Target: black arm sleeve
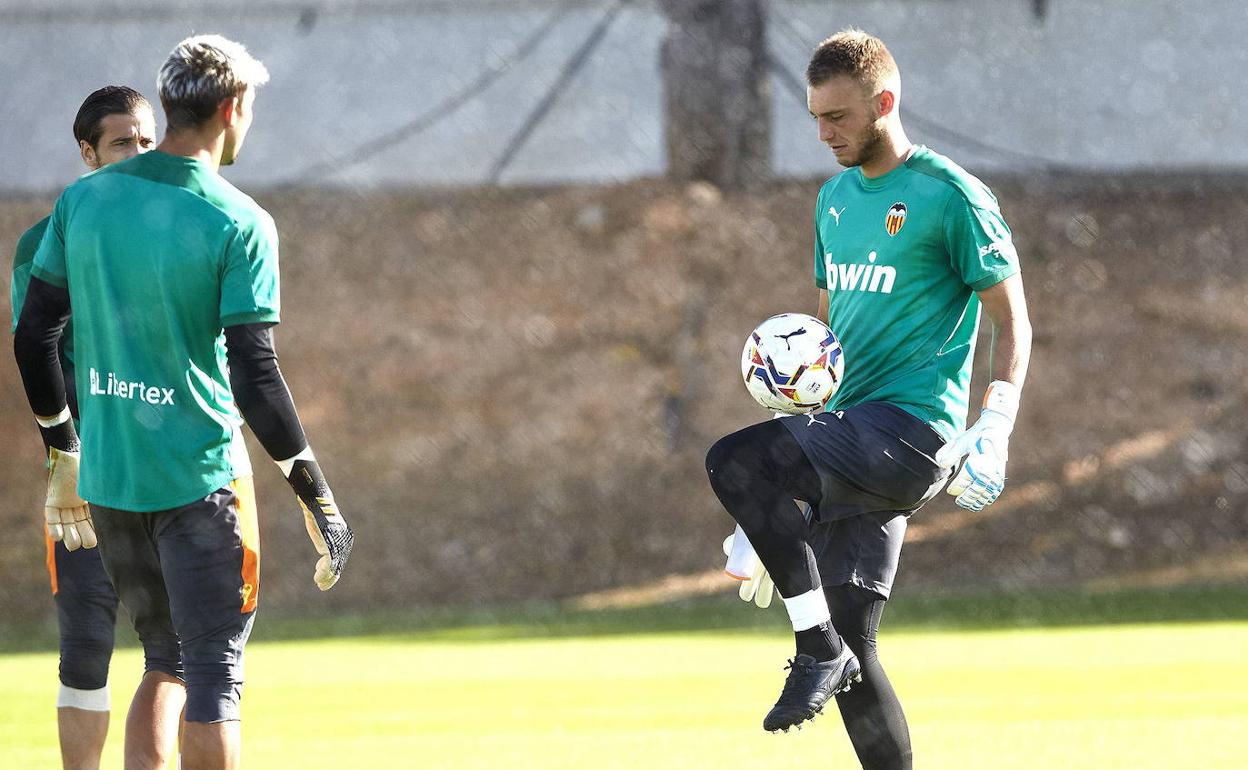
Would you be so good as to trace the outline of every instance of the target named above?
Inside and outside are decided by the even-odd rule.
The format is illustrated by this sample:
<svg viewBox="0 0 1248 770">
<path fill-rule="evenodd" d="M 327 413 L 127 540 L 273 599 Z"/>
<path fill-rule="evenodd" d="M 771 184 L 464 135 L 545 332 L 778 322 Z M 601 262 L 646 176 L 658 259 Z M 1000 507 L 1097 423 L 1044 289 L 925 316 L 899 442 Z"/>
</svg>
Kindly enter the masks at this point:
<svg viewBox="0 0 1248 770">
<path fill-rule="evenodd" d="M 30 406 L 36 415 L 51 416 L 59 414 L 67 405 L 66 385 L 59 358 L 59 340 L 70 316 L 70 298 L 67 290 L 32 277 L 14 336 L 14 352 Z"/>
<path fill-rule="evenodd" d="M 291 396 L 279 368 L 271 331 L 272 323 L 254 323 L 227 327 L 224 331 L 225 335 L 231 387 L 243 417 L 266 451 L 275 460 L 283 460 L 294 457 L 308 445 Z"/>
<path fill-rule="evenodd" d="M 73 365 L 67 360 L 62 352 L 58 356 L 61 363 L 64 385 L 66 392 L 67 402 L 71 415 L 74 420 L 78 420 L 80 415 L 77 396 L 77 392 L 75 374 Z M 62 345 L 57 347 L 63 347 L 64 337 L 61 338 Z"/>
</svg>

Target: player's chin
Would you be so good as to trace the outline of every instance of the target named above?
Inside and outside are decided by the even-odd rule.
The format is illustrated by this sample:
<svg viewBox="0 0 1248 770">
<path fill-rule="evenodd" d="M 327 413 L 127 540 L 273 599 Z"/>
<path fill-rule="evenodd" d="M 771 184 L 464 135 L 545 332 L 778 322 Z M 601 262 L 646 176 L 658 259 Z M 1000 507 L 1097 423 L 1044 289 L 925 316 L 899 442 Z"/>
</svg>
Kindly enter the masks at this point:
<svg viewBox="0 0 1248 770">
<path fill-rule="evenodd" d="M 830 147 L 839 165 L 847 168 L 857 166 L 861 164 L 860 158 L 847 147 L 836 148 Z"/>
</svg>

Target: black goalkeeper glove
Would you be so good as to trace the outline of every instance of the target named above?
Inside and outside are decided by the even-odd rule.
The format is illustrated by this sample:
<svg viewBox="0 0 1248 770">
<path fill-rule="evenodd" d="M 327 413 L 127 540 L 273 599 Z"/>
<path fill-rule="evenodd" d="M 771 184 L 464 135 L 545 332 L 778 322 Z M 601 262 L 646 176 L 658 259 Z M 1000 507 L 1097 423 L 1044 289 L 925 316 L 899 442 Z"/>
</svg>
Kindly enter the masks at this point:
<svg viewBox="0 0 1248 770">
<path fill-rule="evenodd" d="M 319 589 L 326 592 L 337 582 L 347 561 L 354 542 L 353 532 L 340 513 L 334 501 L 333 495 L 315 460 L 296 459 L 287 478 L 297 497 L 304 514 L 305 524 L 308 534 L 320 556 L 316 565 L 314 579 Z"/>
</svg>

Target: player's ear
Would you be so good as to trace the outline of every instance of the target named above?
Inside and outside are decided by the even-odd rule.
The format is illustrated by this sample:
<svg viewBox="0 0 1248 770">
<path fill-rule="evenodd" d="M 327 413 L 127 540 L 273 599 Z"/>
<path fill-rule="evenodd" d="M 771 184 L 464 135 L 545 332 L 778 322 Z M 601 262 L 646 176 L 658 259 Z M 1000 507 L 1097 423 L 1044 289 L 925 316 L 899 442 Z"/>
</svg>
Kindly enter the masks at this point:
<svg viewBox="0 0 1248 770">
<path fill-rule="evenodd" d="M 93 170 L 100 168 L 97 153 L 90 143 L 84 140 L 79 140 L 80 155 L 84 163 Z"/>
<path fill-rule="evenodd" d="M 885 89 L 877 96 L 877 107 L 880 118 L 886 116 L 892 113 L 896 108 L 897 101 L 895 92 Z"/>
<path fill-rule="evenodd" d="M 218 106 L 218 113 L 224 125 L 228 127 L 233 125 L 237 118 L 241 100 L 239 96 L 230 96 L 222 100 Z"/>
</svg>

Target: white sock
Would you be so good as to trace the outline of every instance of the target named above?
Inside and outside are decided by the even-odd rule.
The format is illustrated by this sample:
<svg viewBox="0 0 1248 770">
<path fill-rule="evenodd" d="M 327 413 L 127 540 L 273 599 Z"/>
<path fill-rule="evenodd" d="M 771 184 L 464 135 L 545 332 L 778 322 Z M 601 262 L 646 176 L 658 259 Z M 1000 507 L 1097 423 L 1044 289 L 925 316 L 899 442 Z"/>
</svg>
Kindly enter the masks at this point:
<svg viewBox="0 0 1248 770">
<path fill-rule="evenodd" d="M 110 698 L 109 689 L 107 685 L 102 688 L 91 690 L 76 689 L 61 684 L 57 700 L 57 708 L 71 707 L 89 711 L 106 712 L 110 711 Z"/>
<path fill-rule="evenodd" d="M 794 597 L 788 598 L 782 597 L 795 631 L 801 631 L 812 628 L 821 624 L 830 622 L 830 615 L 825 596 L 821 588 L 817 588 Z"/>
</svg>

